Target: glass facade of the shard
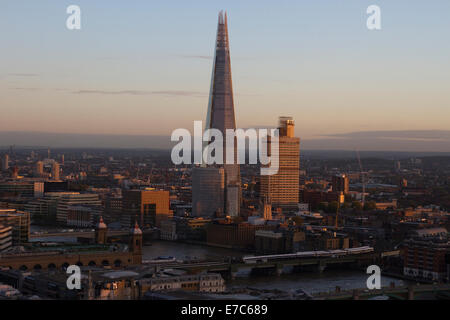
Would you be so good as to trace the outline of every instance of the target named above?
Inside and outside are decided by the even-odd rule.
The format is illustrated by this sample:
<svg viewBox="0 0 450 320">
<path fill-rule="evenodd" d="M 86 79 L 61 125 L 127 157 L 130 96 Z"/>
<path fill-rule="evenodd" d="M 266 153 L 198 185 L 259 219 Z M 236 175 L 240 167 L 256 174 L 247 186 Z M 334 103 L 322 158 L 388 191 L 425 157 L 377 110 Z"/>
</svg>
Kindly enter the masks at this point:
<svg viewBox="0 0 450 320">
<path fill-rule="evenodd" d="M 227 26 L 227 16 L 221 12 L 219 15 L 217 34 L 209 100 L 206 125 L 206 129 L 214 128 L 222 132 L 224 139 L 223 153 L 224 161 L 226 158 L 226 129 L 236 129 L 232 84 L 232 79 L 230 55 L 228 31 Z M 237 156 L 236 151 L 236 141 L 234 141 L 234 155 L 235 163 L 222 165 L 225 175 L 225 187 L 223 197 L 217 195 L 217 199 L 224 199 L 223 203 L 219 203 L 216 211 L 221 211 L 230 216 L 238 216 L 240 207 L 241 196 L 240 173 L 240 168 L 236 161 Z M 198 194 L 193 196 L 193 209 L 195 215 L 212 215 L 215 213 L 197 212 L 195 208 L 204 207 L 197 201 L 201 201 L 202 196 Z M 193 189 L 193 194 L 201 191 Z M 196 168 L 197 171 L 203 168 Z M 203 175 L 196 175 L 199 177 Z"/>
</svg>

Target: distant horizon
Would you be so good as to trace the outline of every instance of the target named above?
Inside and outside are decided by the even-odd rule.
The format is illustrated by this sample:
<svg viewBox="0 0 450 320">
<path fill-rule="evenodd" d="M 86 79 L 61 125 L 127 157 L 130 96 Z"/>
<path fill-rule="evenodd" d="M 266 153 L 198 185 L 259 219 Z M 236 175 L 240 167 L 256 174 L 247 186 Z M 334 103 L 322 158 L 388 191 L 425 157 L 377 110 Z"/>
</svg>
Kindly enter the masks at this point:
<svg viewBox="0 0 450 320">
<path fill-rule="evenodd" d="M 279 115 L 292 116 L 295 122 L 295 134 L 303 140 L 306 148 L 346 148 L 431 151 L 450 150 L 447 133 L 443 140 L 438 136 L 358 136 L 357 132 L 445 132 L 450 126 L 450 62 L 450 44 L 446 39 L 450 25 L 447 15 L 450 10 L 450 1 L 376 0 L 381 12 L 381 30 L 369 30 L 366 24 L 368 7 L 374 3 L 370 0 L 328 1 L 227 1 L 171 2 L 134 1 L 132 5 L 118 2 L 78 0 L 77 4 L 81 10 L 81 30 L 67 30 L 66 23 L 68 2 L 37 1 L 5 1 L 0 14 L 0 28 L 8 31 L 3 34 L 2 58 L 0 62 L 1 131 L 62 132 L 66 134 L 111 135 L 116 131 L 125 137 L 123 143 L 146 145 L 145 141 L 127 141 L 128 136 L 167 136 L 177 128 L 192 128 L 194 120 L 206 120 L 218 14 L 221 9 L 227 11 L 236 124 L 240 128 L 275 126 Z"/>
<path fill-rule="evenodd" d="M 450 153 L 450 130 L 386 130 L 384 131 L 363 131 L 332 135 L 325 135 L 321 138 L 309 139 L 300 137 L 301 141 L 301 150 L 308 150 L 327 151 L 331 150 L 340 151 L 352 150 L 382 152 L 415 152 Z M 6 148 L 11 145 L 31 147 L 74 148 L 87 148 L 152 149 L 169 150 L 177 143 L 170 141 L 170 135 L 151 135 L 113 134 L 67 133 L 36 131 L 0 131 L 0 147 Z"/>
</svg>

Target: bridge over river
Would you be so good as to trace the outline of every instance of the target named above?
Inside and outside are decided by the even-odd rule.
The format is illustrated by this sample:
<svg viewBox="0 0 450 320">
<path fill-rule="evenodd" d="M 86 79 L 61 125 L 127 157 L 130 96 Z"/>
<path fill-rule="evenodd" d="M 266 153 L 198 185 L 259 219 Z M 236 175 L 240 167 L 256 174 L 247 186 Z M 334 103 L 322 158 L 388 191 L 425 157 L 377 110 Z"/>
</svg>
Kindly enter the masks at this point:
<svg viewBox="0 0 450 320">
<path fill-rule="evenodd" d="M 349 265 L 353 265 L 357 267 L 361 267 L 375 263 L 380 259 L 380 254 L 372 253 L 333 257 L 301 257 L 293 259 L 285 259 L 269 260 L 264 262 L 252 263 L 246 263 L 239 261 L 227 261 L 183 262 L 172 261 L 170 262 L 158 262 L 148 263 L 145 265 L 152 265 L 159 268 L 169 268 L 186 270 L 190 273 L 211 272 L 216 272 L 230 277 L 235 278 L 240 269 L 250 269 L 255 273 L 275 273 L 281 276 L 285 267 L 301 268 L 306 267 L 314 269 L 319 272 L 323 272 L 329 266 L 340 264 Z"/>
</svg>

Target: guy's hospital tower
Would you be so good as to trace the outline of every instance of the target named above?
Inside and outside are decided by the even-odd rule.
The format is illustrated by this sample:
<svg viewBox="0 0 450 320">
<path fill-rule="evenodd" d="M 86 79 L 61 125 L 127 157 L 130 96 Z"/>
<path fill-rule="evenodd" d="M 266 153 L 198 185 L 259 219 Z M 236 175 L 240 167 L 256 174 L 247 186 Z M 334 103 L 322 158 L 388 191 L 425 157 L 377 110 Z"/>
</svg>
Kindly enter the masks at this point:
<svg viewBox="0 0 450 320">
<path fill-rule="evenodd" d="M 236 161 L 237 157 L 237 151 L 236 141 L 234 141 L 234 164 L 213 165 L 196 167 L 193 168 L 192 179 L 192 195 L 193 215 L 206 217 L 219 216 L 239 216 L 241 197 L 241 187 L 240 168 Z M 227 23 L 227 15 L 220 12 L 219 16 L 211 83 L 209 99 L 205 129 L 215 128 L 222 132 L 224 142 L 223 151 L 224 163 L 226 158 L 226 129 L 236 129 L 233 95 L 229 42 Z"/>
</svg>

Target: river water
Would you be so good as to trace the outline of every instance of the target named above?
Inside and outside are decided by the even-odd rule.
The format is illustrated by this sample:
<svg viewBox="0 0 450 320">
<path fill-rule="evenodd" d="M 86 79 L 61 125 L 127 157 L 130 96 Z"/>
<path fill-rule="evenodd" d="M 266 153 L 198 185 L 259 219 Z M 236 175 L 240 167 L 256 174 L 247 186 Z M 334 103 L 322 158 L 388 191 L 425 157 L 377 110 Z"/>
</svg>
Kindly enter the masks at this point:
<svg viewBox="0 0 450 320">
<path fill-rule="evenodd" d="M 262 289 L 278 289 L 284 291 L 302 289 L 310 293 L 334 291 L 337 285 L 341 290 L 362 289 L 366 288 L 366 282 L 369 275 L 361 271 L 345 269 L 343 270 L 326 270 L 322 273 L 314 272 L 289 273 L 289 269 L 280 276 L 275 275 L 269 276 L 265 275 L 261 276 L 250 275 L 248 270 L 240 270 L 235 280 L 227 280 L 227 287 L 248 287 Z M 248 254 L 228 249 L 166 241 L 154 241 L 151 246 L 144 246 L 143 251 L 143 260 L 150 260 L 162 256 L 172 256 L 178 259 L 186 259 L 186 257 L 202 259 L 219 260 L 227 256 L 239 257 Z M 405 281 L 389 277 L 381 276 L 381 283 L 383 287 L 389 286 L 392 281 L 397 286 L 406 285 Z"/>
<path fill-rule="evenodd" d="M 313 272 L 290 273 L 288 270 L 280 276 L 274 275 L 257 276 L 249 274 L 249 270 L 242 269 L 234 280 L 227 280 L 227 287 L 237 287 L 235 288 L 248 287 L 262 289 L 277 289 L 286 291 L 301 289 L 311 293 L 334 291 L 337 285 L 343 290 L 366 288 L 366 283 L 368 275 L 361 271 L 345 269 L 343 270 L 326 270 L 323 273 Z M 183 260 L 188 258 L 191 259 L 220 260 L 227 256 L 238 257 L 250 254 L 234 250 L 221 248 L 167 241 L 152 241 L 150 245 L 143 246 L 143 260 L 149 260 L 154 259 L 160 256 L 171 256 Z M 389 286 L 392 281 L 397 286 L 401 286 L 409 282 L 389 277 L 382 276 L 381 279 L 382 286 Z M 51 239 L 47 238 L 39 239 L 35 239 L 32 241 L 53 241 L 76 242 L 77 238 L 56 237 Z"/>
</svg>

